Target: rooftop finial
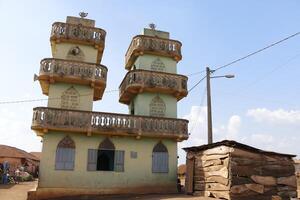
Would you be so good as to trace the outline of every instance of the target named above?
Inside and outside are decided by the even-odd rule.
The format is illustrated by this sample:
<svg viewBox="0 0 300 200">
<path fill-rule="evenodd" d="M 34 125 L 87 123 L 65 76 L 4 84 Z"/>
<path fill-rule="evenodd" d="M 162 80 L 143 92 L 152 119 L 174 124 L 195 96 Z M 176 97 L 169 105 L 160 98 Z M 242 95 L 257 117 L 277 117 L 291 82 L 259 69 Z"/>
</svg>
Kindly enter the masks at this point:
<svg viewBox="0 0 300 200">
<path fill-rule="evenodd" d="M 80 12 L 79 15 L 82 19 L 83 18 L 87 17 L 88 13 L 82 12 Z"/>
<path fill-rule="evenodd" d="M 152 30 L 155 30 L 156 29 L 156 25 L 154 23 L 150 23 L 149 26 Z"/>
</svg>

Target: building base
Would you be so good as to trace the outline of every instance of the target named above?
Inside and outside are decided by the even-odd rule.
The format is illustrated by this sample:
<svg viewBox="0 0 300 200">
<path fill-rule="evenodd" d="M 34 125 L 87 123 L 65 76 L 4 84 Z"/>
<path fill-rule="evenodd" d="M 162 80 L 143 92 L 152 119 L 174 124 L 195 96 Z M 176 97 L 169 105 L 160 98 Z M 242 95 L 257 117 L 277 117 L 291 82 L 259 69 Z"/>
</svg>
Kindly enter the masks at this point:
<svg viewBox="0 0 300 200">
<path fill-rule="evenodd" d="M 171 186 L 161 185 L 151 186 L 147 185 L 147 186 L 132 187 L 116 188 L 118 187 L 112 188 L 99 188 L 95 189 L 85 188 L 37 188 L 36 191 L 29 191 L 28 193 L 27 200 L 44 200 L 54 198 L 68 197 L 72 197 L 72 200 L 80 199 L 84 198 L 85 200 L 88 196 L 93 197 L 111 195 L 122 195 L 120 194 L 128 195 L 133 194 L 131 195 L 137 194 L 135 195 L 142 194 L 164 194 L 177 193 L 177 187 L 173 185 Z"/>
</svg>

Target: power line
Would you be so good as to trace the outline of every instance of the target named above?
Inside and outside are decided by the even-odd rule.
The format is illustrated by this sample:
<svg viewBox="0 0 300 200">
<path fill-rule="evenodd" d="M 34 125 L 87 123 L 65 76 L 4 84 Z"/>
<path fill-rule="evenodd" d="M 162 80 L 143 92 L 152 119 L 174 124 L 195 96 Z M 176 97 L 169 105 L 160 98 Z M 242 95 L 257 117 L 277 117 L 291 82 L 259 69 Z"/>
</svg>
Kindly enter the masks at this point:
<svg viewBox="0 0 300 200">
<path fill-rule="evenodd" d="M 206 94 L 206 86 L 203 91 L 203 93 L 201 99 L 200 108 L 197 113 L 197 117 L 200 113 L 201 115 L 202 110 L 201 109 L 204 103 L 204 101 Z M 191 129 L 189 132 L 190 132 L 191 135 L 193 131 L 196 126 L 197 120 L 197 119 L 193 121 Z"/>
<path fill-rule="evenodd" d="M 261 52 L 274 46 L 283 42 L 296 36 L 300 34 L 300 32 L 298 32 L 296 33 L 291 35 L 278 41 L 271 44 L 265 47 L 260 49 L 245 56 L 228 63 L 219 67 L 214 70 L 215 71 L 216 71 L 229 66 L 238 62 L 254 55 Z"/>
<path fill-rule="evenodd" d="M 287 40 L 296 36 L 300 34 L 300 32 L 298 32 L 294 34 L 280 40 L 267 46 L 256 51 L 245 56 L 228 63 L 219 67 L 214 70 L 214 72 L 221 69 L 229 66 L 247 58 L 261 52 L 274 46 Z M 56 99 L 60 99 L 60 97 L 58 98 L 52 98 L 34 99 L 25 100 L 7 101 L 0 101 L 0 104 L 6 104 L 23 103 L 39 101 L 43 101 Z M 190 89 L 187 91 L 189 92 L 191 91 L 201 83 L 206 77 L 205 75 L 203 78 L 202 78 Z M 201 71 L 189 74 L 186 76 L 192 76 L 200 74 L 206 71 L 204 70 Z M 109 93 L 119 91 L 117 90 L 109 90 L 104 93 Z M 86 96 L 90 95 L 92 94 L 88 94 Z"/>
<path fill-rule="evenodd" d="M 191 77 L 189 76 L 193 76 L 204 73 L 206 70 L 202 70 L 202 71 L 195 72 L 195 73 L 188 74 L 185 76 Z"/>
<path fill-rule="evenodd" d="M 190 92 L 200 84 L 206 77 L 205 75 L 204 77 L 199 80 L 196 84 L 192 86 L 193 87 L 189 89 L 188 92 Z"/>
<path fill-rule="evenodd" d="M 51 98 L 32 99 L 23 100 L 7 101 L 0 101 L 0 104 L 12 104 L 23 103 L 27 103 L 41 101 L 45 101 L 50 100 L 48 101 L 55 100 L 59 100 L 62 98 L 60 97 L 53 97 Z M 105 93 L 110 93 L 115 92 L 120 90 L 109 90 L 104 92 Z M 85 96 L 89 96 L 94 94 L 92 93 L 87 93 L 89 94 L 85 94 L 79 95 L 80 97 Z"/>
<path fill-rule="evenodd" d="M 243 93 L 246 91 L 245 88 L 248 88 L 252 86 L 265 79 L 273 73 L 278 70 L 286 66 L 292 61 L 298 58 L 299 58 L 300 54 L 299 52 L 298 54 L 297 54 L 290 58 L 288 60 L 281 64 L 273 68 L 272 70 L 257 78 L 253 81 L 247 85 L 245 86 L 244 86 L 242 94 Z"/>
<path fill-rule="evenodd" d="M 291 35 L 278 41 L 271 44 L 267 46 L 249 54 L 233 61 L 219 67 L 218 67 L 214 70 L 211 71 L 215 72 L 217 72 L 216 71 L 229 66 L 247 58 L 248 58 L 254 55 L 272 47 L 283 42 L 300 34 L 300 32 L 298 32 L 296 33 Z M 192 91 L 192 90 L 200 84 L 206 77 L 205 75 L 202 79 L 201 79 L 194 85 L 192 87 L 188 92 Z M 201 71 L 190 74 L 190 76 L 202 73 L 206 70 L 203 70 Z"/>
</svg>

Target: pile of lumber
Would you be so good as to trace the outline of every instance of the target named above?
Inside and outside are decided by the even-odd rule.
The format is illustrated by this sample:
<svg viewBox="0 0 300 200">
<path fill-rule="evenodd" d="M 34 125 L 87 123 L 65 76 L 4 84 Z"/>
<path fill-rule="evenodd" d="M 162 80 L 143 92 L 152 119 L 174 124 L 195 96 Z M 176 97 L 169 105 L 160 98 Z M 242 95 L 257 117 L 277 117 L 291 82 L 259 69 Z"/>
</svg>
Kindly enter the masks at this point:
<svg viewBox="0 0 300 200">
<path fill-rule="evenodd" d="M 274 152 L 257 151 L 253 148 L 239 148 L 239 145 L 221 145 L 198 150 L 194 149 L 191 151 L 187 150 L 187 165 L 192 163 L 193 163 L 193 168 L 192 177 L 189 171 L 191 167 L 187 166 L 187 187 L 193 187 L 193 194 L 196 195 L 212 197 L 231 200 L 272 200 L 270 199 L 279 200 L 291 199 L 289 197 L 296 197 L 296 180 L 294 164 L 292 159 L 292 155 L 272 153 Z"/>
</svg>

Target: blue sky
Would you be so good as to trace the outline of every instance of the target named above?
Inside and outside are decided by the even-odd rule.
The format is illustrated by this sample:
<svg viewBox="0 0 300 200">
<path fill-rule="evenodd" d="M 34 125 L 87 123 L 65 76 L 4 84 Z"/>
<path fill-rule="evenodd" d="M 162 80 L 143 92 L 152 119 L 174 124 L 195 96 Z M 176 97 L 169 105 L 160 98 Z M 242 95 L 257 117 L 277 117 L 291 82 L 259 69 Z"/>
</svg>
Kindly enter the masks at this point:
<svg viewBox="0 0 300 200">
<path fill-rule="evenodd" d="M 102 61 L 109 69 L 108 75 L 107 90 L 117 89 L 126 72 L 124 68 L 124 56 L 132 37 L 140 33 L 142 29 L 152 22 L 156 24 L 158 29 L 170 32 L 172 39 L 180 40 L 183 44 L 182 50 L 183 60 L 178 63 L 178 72 L 185 75 L 204 70 L 206 66 L 215 68 L 281 39 L 300 31 L 300 1 L 296 0 L 283 1 L 277 0 L 225 1 L 201 0 L 177 1 L 173 0 L 131 1 L 112 0 L 108 1 L 29 1 L 0 0 L 0 17 L 2 27 L 0 33 L 1 76 L 0 92 L 0 101 L 46 98 L 42 94 L 39 84 L 33 81 L 33 74 L 38 73 L 40 60 L 47 57 L 51 57 L 49 38 L 52 23 L 56 21 L 65 21 L 66 15 L 77 16 L 81 10 L 89 13 L 88 18 L 96 19 L 96 26 L 107 30 L 106 45 Z M 215 141 L 226 139 L 232 139 L 264 149 L 300 155 L 300 138 L 299 134 L 300 126 L 300 67 L 300 35 L 281 44 L 231 66 L 218 71 L 216 75 L 235 74 L 236 78 L 232 79 L 212 79 L 213 121 L 214 125 Z M 12 104 L 0 104 L 0 143 L 11 145 L 30 151 L 38 151 L 41 147 L 40 141 L 30 129 L 32 111 L 33 107 L 46 105 L 46 101 L 40 102 Z M 200 145 L 206 142 L 206 101 L 201 102 L 205 87 L 204 81 L 178 104 L 178 117 L 190 119 L 190 139 L 178 146 Z M 99 111 L 126 113 L 127 109 L 125 105 L 118 103 L 118 92 L 105 94 L 102 101 L 94 102 L 94 110 Z M 189 87 L 196 83 L 204 74 L 189 77 Z M 184 153 L 180 151 L 180 163 L 184 162 Z"/>
</svg>

